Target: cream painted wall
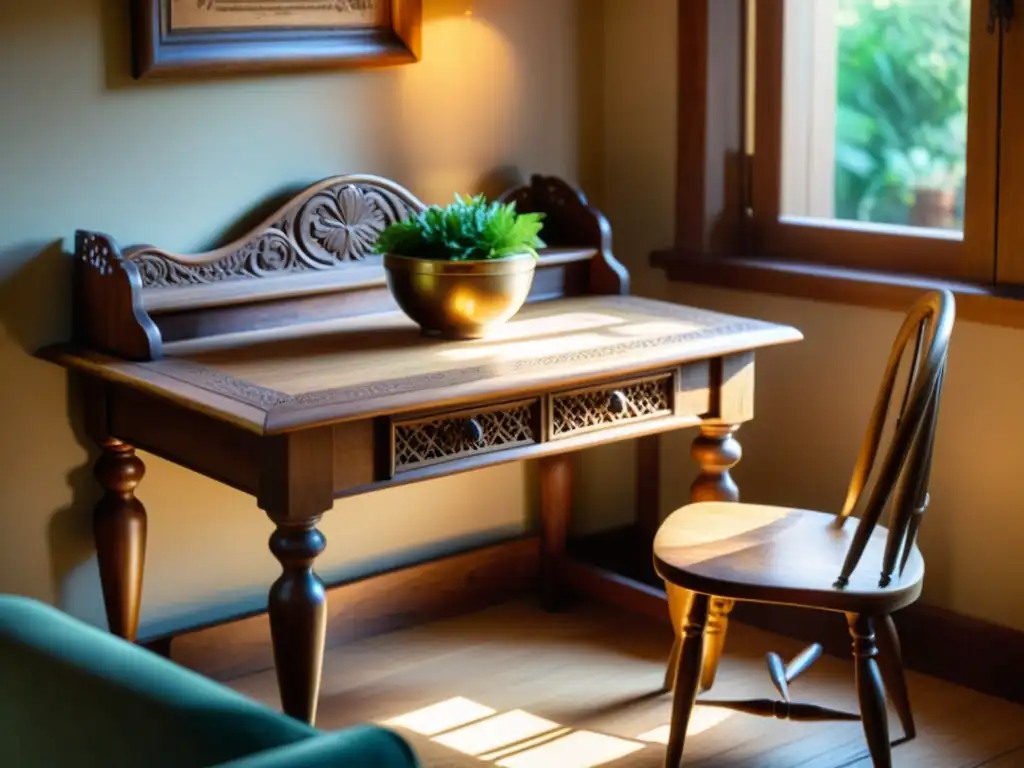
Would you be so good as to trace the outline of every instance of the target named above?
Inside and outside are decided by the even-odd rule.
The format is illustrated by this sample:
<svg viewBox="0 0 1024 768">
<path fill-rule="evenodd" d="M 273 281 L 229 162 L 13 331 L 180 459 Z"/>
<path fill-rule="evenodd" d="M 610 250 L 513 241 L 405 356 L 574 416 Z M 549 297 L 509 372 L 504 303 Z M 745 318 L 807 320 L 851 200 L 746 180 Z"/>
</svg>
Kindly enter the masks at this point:
<svg viewBox="0 0 1024 768">
<path fill-rule="evenodd" d="M 425 61 L 395 70 L 138 85 L 127 77 L 127 29 L 121 0 L 54 0 L 45 4 L 0 4 L 0 418 L 0 589 L 50 600 L 91 621 L 103 622 L 88 508 L 94 497 L 84 442 L 72 431 L 65 377 L 26 352 L 69 333 L 67 244 L 76 227 L 105 229 L 126 243 L 146 241 L 185 251 L 207 248 L 242 214 L 269 196 L 337 172 L 370 171 L 396 177 L 431 202 L 480 185 L 483 174 L 505 165 L 579 178 L 612 220 L 619 257 L 632 269 L 635 292 L 793 324 L 805 331 L 806 342 L 760 356 L 756 420 L 741 432 L 747 456 L 735 474 L 749 500 L 833 508 L 839 503 L 898 316 L 894 313 L 673 284 L 646 266 L 649 251 L 672 241 L 675 109 L 675 0 L 643 0 L 642 7 L 604 0 L 426 0 Z M 1017 437 L 1024 433 L 1024 406 L 1013 406 L 1024 366 L 1012 353 L 1021 332 L 960 323 L 955 342 L 935 463 L 934 504 L 922 534 L 929 566 L 925 600 L 960 612 L 1024 628 L 1024 561 L 1016 555 L 1024 539 Z M 151 515 L 142 630 L 147 635 L 261 605 L 278 568 L 264 546 L 271 527 L 252 500 L 152 457 L 141 493 Z M 332 581 L 518 531 L 530 506 L 524 467 L 511 465 L 341 503 L 322 524 L 329 542 L 319 570 Z M 592 529 L 624 519 L 632 507 L 632 447 L 620 446 L 591 452 L 580 461 L 575 528 Z M 684 501 L 692 473 L 685 434 L 665 439 L 663 506 L 667 510 Z"/>
<path fill-rule="evenodd" d="M 31 358 L 28 351 L 69 334 L 67 250 L 76 227 L 104 229 L 126 244 L 143 241 L 182 251 L 205 249 L 222 236 L 224 229 L 265 198 L 336 173 L 366 171 L 394 177 L 432 203 L 480 186 L 484 175 L 505 165 L 577 178 L 578 126 L 577 4 L 575 0 L 425 0 L 424 60 L 417 65 L 389 70 L 138 85 L 128 78 L 128 31 L 124 0 L 52 0 L 0 5 L 0 420 L 0 589 L 53 601 L 89 621 L 103 622 L 88 510 L 95 497 L 84 443 L 70 426 L 64 373 Z M 149 472 L 139 492 L 151 515 L 141 634 L 147 635 L 265 604 L 266 588 L 279 571 L 265 544 L 272 527 L 250 498 L 146 455 Z M 336 580 L 522 530 L 526 508 L 525 469 L 511 465 L 341 503 L 322 523 L 329 547 L 318 563 L 325 579 Z"/>
<path fill-rule="evenodd" d="M 746 455 L 735 474 L 746 500 L 832 510 L 840 506 L 888 351 L 901 317 L 898 313 L 680 284 L 666 285 L 660 273 L 646 267 L 648 251 L 671 243 L 674 160 L 673 135 L 676 124 L 676 71 L 675 56 L 676 0 L 642 0 L 643 14 L 621 2 L 604 2 L 604 205 L 618 237 L 618 251 L 634 273 L 639 291 L 685 303 L 794 325 L 804 332 L 806 341 L 759 355 L 755 420 L 740 432 Z M 1020 469 L 1024 446 L 1024 402 L 1020 397 L 1024 360 L 1017 352 L 1024 340 L 1023 332 L 960 322 L 955 333 L 938 432 L 932 484 L 932 504 L 920 536 L 928 567 L 924 602 L 1024 630 L 1024 473 Z M 665 509 L 685 499 L 689 479 L 688 434 L 665 439 Z M 590 475 L 603 478 L 612 473 L 602 462 L 629 467 L 628 448 L 595 455 Z M 605 504 L 603 519 L 615 519 L 615 508 Z"/>
</svg>

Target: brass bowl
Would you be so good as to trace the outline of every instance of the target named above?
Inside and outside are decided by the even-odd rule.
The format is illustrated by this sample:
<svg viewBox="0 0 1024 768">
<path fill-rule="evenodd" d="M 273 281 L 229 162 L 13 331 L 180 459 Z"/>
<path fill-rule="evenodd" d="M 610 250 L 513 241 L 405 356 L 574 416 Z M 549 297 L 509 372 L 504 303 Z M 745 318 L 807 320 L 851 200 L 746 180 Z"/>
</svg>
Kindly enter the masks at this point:
<svg viewBox="0 0 1024 768">
<path fill-rule="evenodd" d="M 397 303 L 406 315 L 420 326 L 425 335 L 451 339 L 474 339 L 484 337 L 491 328 L 505 322 L 517 313 L 529 294 L 535 271 L 536 258 L 528 253 L 494 260 L 451 262 L 385 254 L 383 260 L 388 286 Z"/>
</svg>

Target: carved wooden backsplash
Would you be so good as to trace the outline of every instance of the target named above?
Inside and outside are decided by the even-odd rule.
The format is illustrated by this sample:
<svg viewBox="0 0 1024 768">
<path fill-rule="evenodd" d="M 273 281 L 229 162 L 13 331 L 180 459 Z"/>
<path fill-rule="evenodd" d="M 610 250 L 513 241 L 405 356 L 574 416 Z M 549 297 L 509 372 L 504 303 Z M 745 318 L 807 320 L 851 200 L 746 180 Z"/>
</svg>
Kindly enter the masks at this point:
<svg viewBox="0 0 1024 768">
<path fill-rule="evenodd" d="M 137 248 L 125 255 L 138 266 L 144 289 L 218 283 L 224 281 L 270 277 L 312 271 L 342 269 L 351 264 L 379 260 L 372 252 L 377 237 L 389 225 L 423 209 L 424 204 L 403 188 L 386 180 L 367 176 L 344 176 L 328 180 L 308 190 L 245 238 L 215 251 L 189 256 L 172 254 L 152 247 Z"/>
<path fill-rule="evenodd" d="M 373 174 L 330 177 L 300 192 L 246 235 L 218 249 L 195 255 L 176 254 L 148 245 L 122 250 L 112 236 L 84 230 L 76 233 L 75 287 L 76 343 L 132 360 L 153 360 L 211 349 L 299 337 L 358 315 L 398 310 L 388 290 L 381 258 L 372 252 L 379 235 L 388 225 L 425 210 L 427 206 L 401 185 Z M 528 301 L 543 301 L 570 296 L 628 293 L 629 275 L 613 255 L 609 223 L 581 192 L 561 179 L 536 175 L 528 183 L 508 191 L 498 199 L 516 202 L 521 211 L 545 214 L 545 241 Z"/>
</svg>

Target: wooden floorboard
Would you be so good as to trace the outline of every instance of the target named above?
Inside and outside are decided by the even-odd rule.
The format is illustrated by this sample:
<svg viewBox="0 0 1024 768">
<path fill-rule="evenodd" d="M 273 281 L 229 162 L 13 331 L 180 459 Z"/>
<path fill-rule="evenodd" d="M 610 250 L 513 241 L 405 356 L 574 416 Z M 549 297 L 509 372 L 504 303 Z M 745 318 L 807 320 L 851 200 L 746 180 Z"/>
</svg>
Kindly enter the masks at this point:
<svg viewBox="0 0 1024 768">
<path fill-rule="evenodd" d="M 538 536 L 527 536 L 474 549 L 327 587 L 327 637 L 329 646 L 345 644 L 354 640 L 466 613 L 527 594 L 534 589 L 539 568 L 540 542 Z M 178 633 L 146 642 L 149 648 L 185 667 L 222 682 L 274 667 L 269 616 L 264 612 Z"/>
<path fill-rule="evenodd" d="M 486 748 L 490 758 L 486 761 L 436 742 L 470 737 L 475 731 L 452 728 L 433 738 L 402 728 L 428 766 L 454 768 L 498 764 L 510 768 L 578 768 L 601 765 L 611 768 L 655 768 L 661 765 L 664 746 L 639 738 L 669 723 L 670 696 L 651 694 L 659 688 L 671 639 L 666 624 L 590 603 L 563 614 L 545 614 L 530 601 L 522 601 L 333 648 L 327 653 L 318 725 L 329 730 L 365 722 L 384 722 L 428 706 L 461 698 L 463 707 L 481 706 L 477 739 L 485 737 L 494 718 L 513 711 L 505 720 L 525 723 L 528 714 L 551 722 L 539 729 L 552 741 L 531 751 L 521 749 L 501 757 L 489 735 L 468 753 Z M 1024 707 L 912 672 L 908 677 L 918 728 L 918 739 L 894 748 L 894 765 L 936 768 L 1008 768 L 1024 765 Z M 863 768 L 871 765 L 859 723 L 796 724 L 730 713 L 718 723 L 712 719 L 720 710 L 701 708 L 688 741 L 685 765 L 713 768 Z M 789 659 L 802 648 L 799 642 L 734 623 L 717 683 L 707 697 L 772 697 L 774 692 L 765 670 L 764 653 L 772 649 Z M 826 655 L 792 686 L 793 699 L 856 710 L 852 663 Z M 277 706 L 276 682 L 269 670 L 232 681 L 237 690 Z M 617 759 L 603 760 L 604 750 L 616 746 L 635 750 Z M 894 714 L 889 721 L 893 738 L 901 735 Z M 591 759 L 585 759 L 590 742 L 600 748 Z M 440 708 L 450 714 L 456 704 Z"/>
</svg>

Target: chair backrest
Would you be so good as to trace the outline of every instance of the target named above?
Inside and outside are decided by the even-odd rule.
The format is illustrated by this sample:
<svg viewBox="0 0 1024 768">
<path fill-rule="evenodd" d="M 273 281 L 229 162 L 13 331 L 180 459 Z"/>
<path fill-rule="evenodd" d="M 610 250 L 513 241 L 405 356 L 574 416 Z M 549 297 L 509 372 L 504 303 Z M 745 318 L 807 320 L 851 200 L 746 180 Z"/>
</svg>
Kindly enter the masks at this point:
<svg viewBox="0 0 1024 768">
<path fill-rule="evenodd" d="M 837 520 L 841 526 L 866 498 L 862 515 L 836 585 L 838 589 L 846 586 L 886 508 L 890 507 L 889 529 L 881 570 L 880 586 L 888 586 L 897 567 L 901 575 L 913 548 L 921 520 L 929 502 L 928 485 L 934 437 L 949 344 L 955 317 L 955 299 L 947 290 L 926 293 L 911 309 L 898 333 L 887 364 L 882 384 L 856 464 L 844 507 Z M 874 467 L 902 361 L 913 337 L 915 346 L 903 401 L 889 447 L 870 492 L 866 491 L 867 481 Z"/>
</svg>

